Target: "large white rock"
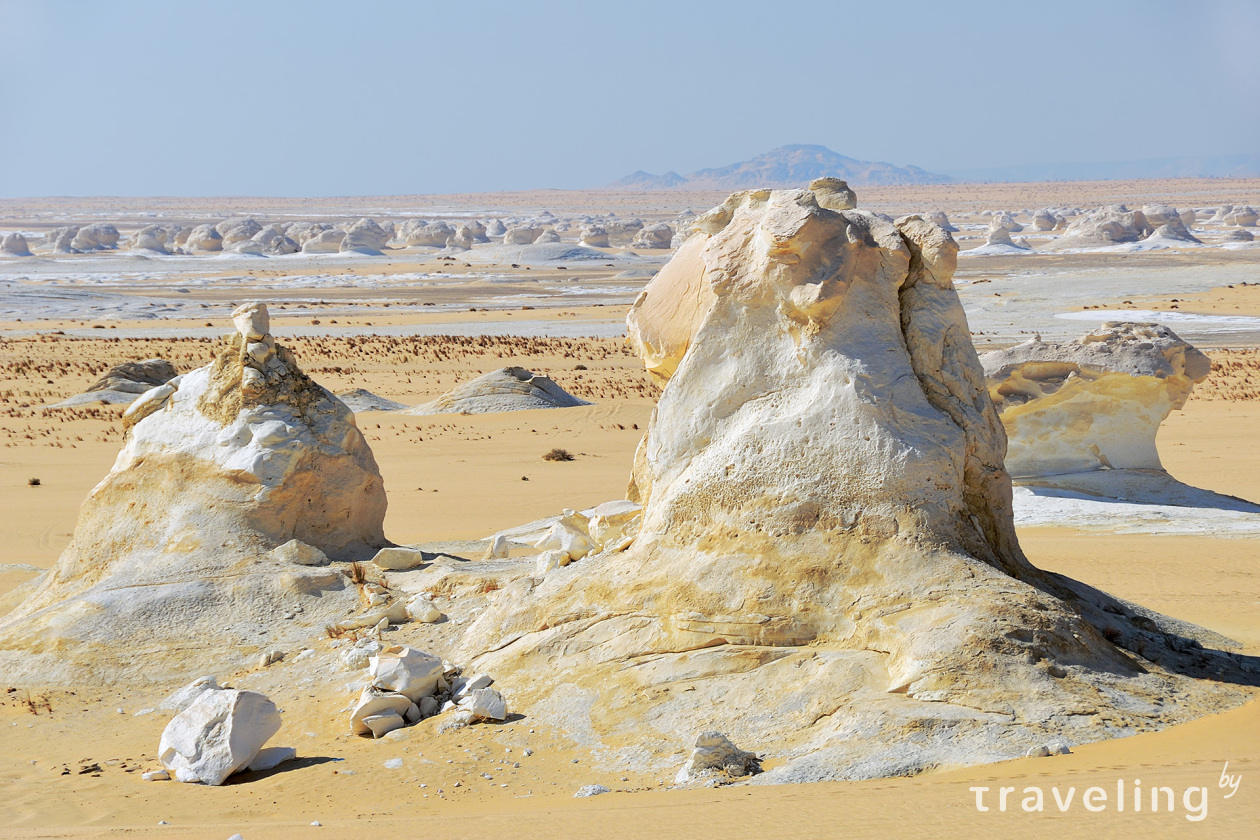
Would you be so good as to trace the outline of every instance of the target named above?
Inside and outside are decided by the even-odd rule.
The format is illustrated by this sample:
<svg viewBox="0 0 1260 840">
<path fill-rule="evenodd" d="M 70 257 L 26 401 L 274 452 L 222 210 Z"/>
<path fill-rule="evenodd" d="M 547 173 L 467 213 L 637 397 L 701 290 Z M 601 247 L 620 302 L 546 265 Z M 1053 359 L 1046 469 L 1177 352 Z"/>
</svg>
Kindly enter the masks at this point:
<svg viewBox="0 0 1260 840">
<path fill-rule="evenodd" d="M 301 249 L 303 253 L 338 253 L 347 234 L 343 231 L 335 228 L 320 231 L 312 235 L 303 242 Z"/>
<path fill-rule="evenodd" d="M 1250 680 L 1228 657 L 1212 655 L 1212 667 L 1234 676 L 1201 681 L 1179 675 L 1192 659 L 1124 616 L 1133 614 L 1106 595 L 1030 566 L 1016 540 L 1004 434 L 952 282 L 958 247 L 944 230 L 913 215 L 893 222 L 862 210 L 829 210 L 808 189 L 738 193 L 696 221 L 697 232 L 648 286 L 627 320 L 632 342 L 660 349 L 643 334 L 677 337 L 670 347 L 685 347 L 665 385 L 631 469 L 631 497 L 643 503 L 642 526 L 626 552 L 603 552 L 504 589 L 465 631 L 452 657 L 513 687 L 513 704 L 537 722 L 565 728 L 596 748 L 616 748 L 631 731 L 647 762 L 675 763 L 673 745 L 711 727 L 715 708 L 730 739 L 766 749 L 780 759 L 766 777 L 777 782 L 901 775 L 931 767 L 1015 758 L 1054 735 L 1078 743 L 1140 731 L 1243 702 L 1249 694 L 1230 685 Z M 1106 627 L 1144 651 L 1140 666 L 1102 635 Z M 683 301 L 702 288 L 707 305 L 649 308 L 655 297 Z M 564 679 L 537 679 L 541 666 Z"/>
<path fill-rule="evenodd" d="M 27 241 L 23 234 L 15 232 L 11 232 L 0 236 L 0 256 L 8 256 L 23 257 L 32 255 Z"/>
<path fill-rule="evenodd" d="M 204 224 L 195 227 L 190 231 L 185 242 L 185 247 L 194 252 L 217 252 L 223 249 L 223 238 L 213 225 Z"/>
<path fill-rule="evenodd" d="M 662 223 L 646 226 L 637 232 L 631 241 L 630 247 L 648 249 L 669 249 L 675 232 L 667 225 Z"/>
<path fill-rule="evenodd" d="M 231 690 L 210 690 L 202 693 L 190 705 L 171 720 L 163 732 L 159 746 L 159 759 L 178 781 L 220 785 L 233 773 L 248 766 L 267 742 L 281 728 L 281 715 L 275 705 L 263 694 L 251 691 Z"/>
<path fill-rule="evenodd" d="M 526 245 L 534 243 L 542 234 L 546 228 L 531 224 L 507 227 L 503 236 L 503 243 L 507 245 Z"/>
<path fill-rule="evenodd" d="M 167 232 L 165 228 L 159 225 L 150 225 L 140 229 L 133 237 L 130 243 L 130 250 L 149 251 L 164 254 L 168 253 L 167 244 Z"/>
<path fill-rule="evenodd" d="M 354 252 L 372 255 L 379 254 L 391 236 L 382 227 L 373 220 L 368 218 L 362 218 L 348 228 L 340 246 L 341 253 Z"/>
<path fill-rule="evenodd" d="M 301 567 L 271 555 L 271 550 L 296 538 L 336 561 L 366 560 L 387 543 L 382 530 L 386 501 L 379 468 L 349 409 L 300 370 L 292 353 L 268 335 L 265 307 L 244 305 L 235 314 L 241 324 L 210 363 L 141 395 L 123 417 L 124 441 L 113 468 L 82 504 L 72 541 L 54 567 L 0 623 L 0 670 L 14 675 L 34 669 L 45 682 L 186 677 L 188 639 L 197 639 L 199 669 L 233 668 L 256 651 L 259 628 L 269 628 L 272 645 L 298 644 L 311 629 L 342 620 L 361 605 L 339 569 Z M 296 604 L 303 607 L 302 620 L 283 620 Z"/>
<path fill-rule="evenodd" d="M 83 227 L 78 230 L 71 242 L 70 248 L 74 251 L 83 252 L 116 249 L 120 234 L 115 225 L 104 223 L 95 223 Z"/>
<path fill-rule="evenodd" d="M 581 228 L 579 238 L 579 244 L 589 247 L 596 248 L 606 248 L 610 247 L 609 237 L 606 229 L 599 225 L 592 225 Z"/>
<path fill-rule="evenodd" d="M 406 646 L 390 646 L 370 658 L 369 667 L 372 686 L 378 689 L 403 695 L 416 703 L 424 697 L 433 695 L 443 674 L 444 666 L 440 658 L 420 650 Z"/>
<path fill-rule="evenodd" d="M 1233 208 L 1223 216 L 1223 224 L 1244 227 L 1252 227 L 1256 226 L 1260 216 L 1255 209 L 1249 206 L 1242 206 Z"/>
<path fill-rule="evenodd" d="M 1160 425 L 1173 410 L 1182 408 L 1195 384 L 1209 375 L 1211 361 L 1165 326 L 1154 324 L 1108 323 L 1072 342 L 1044 342 L 1038 337 L 1017 346 L 981 355 L 990 394 L 1000 414 L 1009 441 L 1005 464 L 1011 475 L 1021 478 L 1114 469 L 1163 470 L 1155 440 Z"/>
<path fill-rule="evenodd" d="M 226 248 L 239 242 L 249 240 L 262 230 L 262 225 L 252 218 L 231 219 L 218 223 L 215 228 L 222 238 L 222 246 Z"/>
</svg>

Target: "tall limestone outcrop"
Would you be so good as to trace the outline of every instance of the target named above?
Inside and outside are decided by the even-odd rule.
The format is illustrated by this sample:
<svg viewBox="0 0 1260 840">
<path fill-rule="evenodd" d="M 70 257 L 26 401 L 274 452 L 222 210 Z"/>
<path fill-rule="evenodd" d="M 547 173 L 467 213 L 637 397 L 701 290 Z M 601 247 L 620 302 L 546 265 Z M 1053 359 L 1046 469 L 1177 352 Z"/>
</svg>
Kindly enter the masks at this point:
<svg viewBox="0 0 1260 840">
<path fill-rule="evenodd" d="M 1003 466 L 1006 442 L 952 282 L 958 246 L 942 228 L 913 215 L 893 223 L 861 210 L 824 185 L 821 190 L 743 191 L 697 219 L 697 230 L 640 296 L 628 318 L 629 334 L 664 389 L 634 461 L 630 493 L 644 504 L 640 533 L 625 552 L 607 548 L 490 594 L 490 606 L 467 630 L 457 657 L 512 689 L 514 707 L 631 761 L 652 766 L 679 760 L 679 747 L 715 725 L 740 746 L 774 757 L 777 766 L 759 779 L 778 781 L 871 777 L 1012 757 L 1049 742 L 1076 743 L 1135 732 L 1243 702 L 1238 665 L 1221 656 L 1204 665 L 1172 648 L 1173 629 L 1080 584 L 1037 570 L 1023 556 L 1013 528 L 1011 479 Z M 1213 682 L 1185 678 L 1221 667 Z"/>
<path fill-rule="evenodd" d="M 80 510 L 73 540 L 52 569 L 27 589 L 25 598 L 0 619 L 0 672 L 9 680 L 48 683 L 127 679 L 144 681 L 184 677 L 240 665 L 263 644 L 293 643 L 358 606 L 358 594 L 337 568 L 303 568 L 274 557 L 270 551 L 296 538 L 335 560 L 366 559 L 386 543 L 382 529 L 386 500 L 377 464 L 349 409 L 299 370 L 294 356 L 270 336 L 266 307 L 252 303 L 234 312 L 237 331 L 212 363 L 145 392 L 123 415 L 125 442 L 110 473 L 90 492 Z M 300 618 L 282 619 L 300 607 Z"/>
</svg>

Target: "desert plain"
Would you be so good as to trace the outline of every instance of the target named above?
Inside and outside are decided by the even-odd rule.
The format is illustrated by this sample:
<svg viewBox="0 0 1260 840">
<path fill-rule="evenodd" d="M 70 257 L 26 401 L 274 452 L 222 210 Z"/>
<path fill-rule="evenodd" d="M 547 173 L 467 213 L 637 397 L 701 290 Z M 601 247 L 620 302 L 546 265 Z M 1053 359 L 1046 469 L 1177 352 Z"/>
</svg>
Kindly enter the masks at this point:
<svg viewBox="0 0 1260 840">
<path fill-rule="evenodd" d="M 313 379 L 337 395 L 360 389 L 407 407 L 426 403 L 462 383 L 510 364 L 544 375 L 589 406 L 482 414 L 413 415 L 356 409 L 355 422 L 374 453 L 389 501 L 383 527 L 390 542 L 477 561 L 492 534 L 625 497 L 635 453 L 662 390 L 625 339 L 627 311 L 673 251 L 615 242 L 566 260 L 563 250 L 401 247 L 370 254 L 158 255 L 115 250 L 0 259 L 0 613 L 16 606 L 9 594 L 54 565 L 71 540 L 81 502 L 110 469 L 123 444 L 123 405 L 88 401 L 56 409 L 118 363 L 163 357 L 181 373 L 212 363 L 240 303 L 266 302 L 274 335 Z M 1260 707 L 1257 700 L 1168 728 L 1071 746 L 1070 753 L 967 766 L 941 766 L 906 777 L 780 785 L 675 786 L 674 775 L 691 746 L 680 742 L 673 769 L 619 760 L 556 724 L 521 715 L 442 732 L 432 719 L 374 740 L 349 733 L 345 711 L 357 692 L 330 635 L 315 632 L 306 645 L 326 670 L 304 669 L 295 647 L 275 664 L 255 664 L 267 641 L 239 650 L 240 667 L 215 672 L 221 683 L 264 692 L 282 709 L 284 725 L 272 743 L 297 747 L 297 758 L 268 771 L 238 774 L 221 787 L 140 780 L 157 768 L 158 739 L 171 714 L 153 710 L 170 691 L 202 673 L 191 641 L 183 680 L 81 685 L 0 684 L 0 837 L 313 837 L 388 836 L 639 837 L 782 833 L 796 836 L 1251 837 L 1260 821 Z M 858 188 L 858 208 L 892 216 L 943 210 L 958 227 L 959 260 L 954 279 L 977 351 L 1002 350 L 1036 335 L 1065 341 L 1109 321 L 1161 322 L 1208 355 L 1212 370 L 1158 429 L 1158 455 L 1168 473 L 1186 485 L 1245 500 L 1260 501 L 1260 245 L 1224 238 L 1209 209 L 1260 202 L 1258 181 L 1158 181 Z M 1027 503 L 1014 514 L 1019 541 L 1031 564 L 1220 635 L 1240 658 L 1260 657 L 1260 514 L 1158 505 L 1149 515 L 1099 502 L 1039 516 Z M 247 215 L 262 222 L 440 219 L 544 219 L 571 245 L 580 226 L 608 214 L 672 226 L 725 200 L 722 194 L 558 192 L 342 199 L 36 199 L 0 201 L 0 227 L 37 237 L 59 226 L 110 221 L 125 235 L 151 224 L 194 224 Z M 1113 205 L 1195 208 L 1198 245 L 1054 250 L 1055 231 L 1029 231 L 1024 252 L 967 255 L 983 244 L 994 211 L 1006 210 L 1028 226 L 1033 208 Z M 1050 791 L 1133 784 L 1175 790 L 1177 807 L 1155 813 L 1054 806 Z M 403 623 L 385 630 L 384 639 L 445 655 L 430 625 Z M 454 616 L 468 593 L 453 585 L 436 592 L 435 605 Z M 1045 791 L 1046 809 L 1030 813 L 1018 806 L 1032 786 Z M 762 754 L 766 772 L 776 767 L 773 744 L 739 745 Z M 573 798 L 587 784 L 610 789 L 597 797 Z M 996 803 L 1004 787 L 1014 788 L 1005 812 Z M 566 450 L 573 460 L 543 460 L 554 449 Z M 1203 808 L 1182 792 L 1203 787 Z M 979 811 L 976 787 L 990 788 Z"/>
</svg>

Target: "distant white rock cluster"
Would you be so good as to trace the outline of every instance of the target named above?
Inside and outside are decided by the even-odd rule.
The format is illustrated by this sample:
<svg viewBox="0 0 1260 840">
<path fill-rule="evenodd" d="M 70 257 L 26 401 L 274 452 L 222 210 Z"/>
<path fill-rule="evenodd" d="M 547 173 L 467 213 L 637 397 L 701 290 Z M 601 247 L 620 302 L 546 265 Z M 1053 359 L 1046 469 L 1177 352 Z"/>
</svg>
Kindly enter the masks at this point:
<svg viewBox="0 0 1260 840">
<path fill-rule="evenodd" d="M 548 377 L 535 374 L 521 367 L 506 367 L 483 375 L 452 389 L 435 400 L 406 410 L 402 413 L 413 415 L 458 414 L 477 414 L 546 408 L 576 407 L 591 404 L 570 394 Z"/>
</svg>

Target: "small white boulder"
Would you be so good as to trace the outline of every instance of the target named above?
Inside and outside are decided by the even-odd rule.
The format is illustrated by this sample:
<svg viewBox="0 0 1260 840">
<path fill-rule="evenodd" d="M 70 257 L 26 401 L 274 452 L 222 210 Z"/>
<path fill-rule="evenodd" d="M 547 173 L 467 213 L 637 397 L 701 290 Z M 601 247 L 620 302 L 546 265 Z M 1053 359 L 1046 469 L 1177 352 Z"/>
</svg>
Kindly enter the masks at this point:
<svg viewBox="0 0 1260 840">
<path fill-rule="evenodd" d="M 186 709 L 171 720 L 162 734 L 159 747 L 159 761 L 181 782 L 220 785 L 232 774 L 252 762 L 265 744 L 281 727 L 280 711 L 266 696 L 258 692 L 229 689 L 204 692 Z"/>
</svg>

